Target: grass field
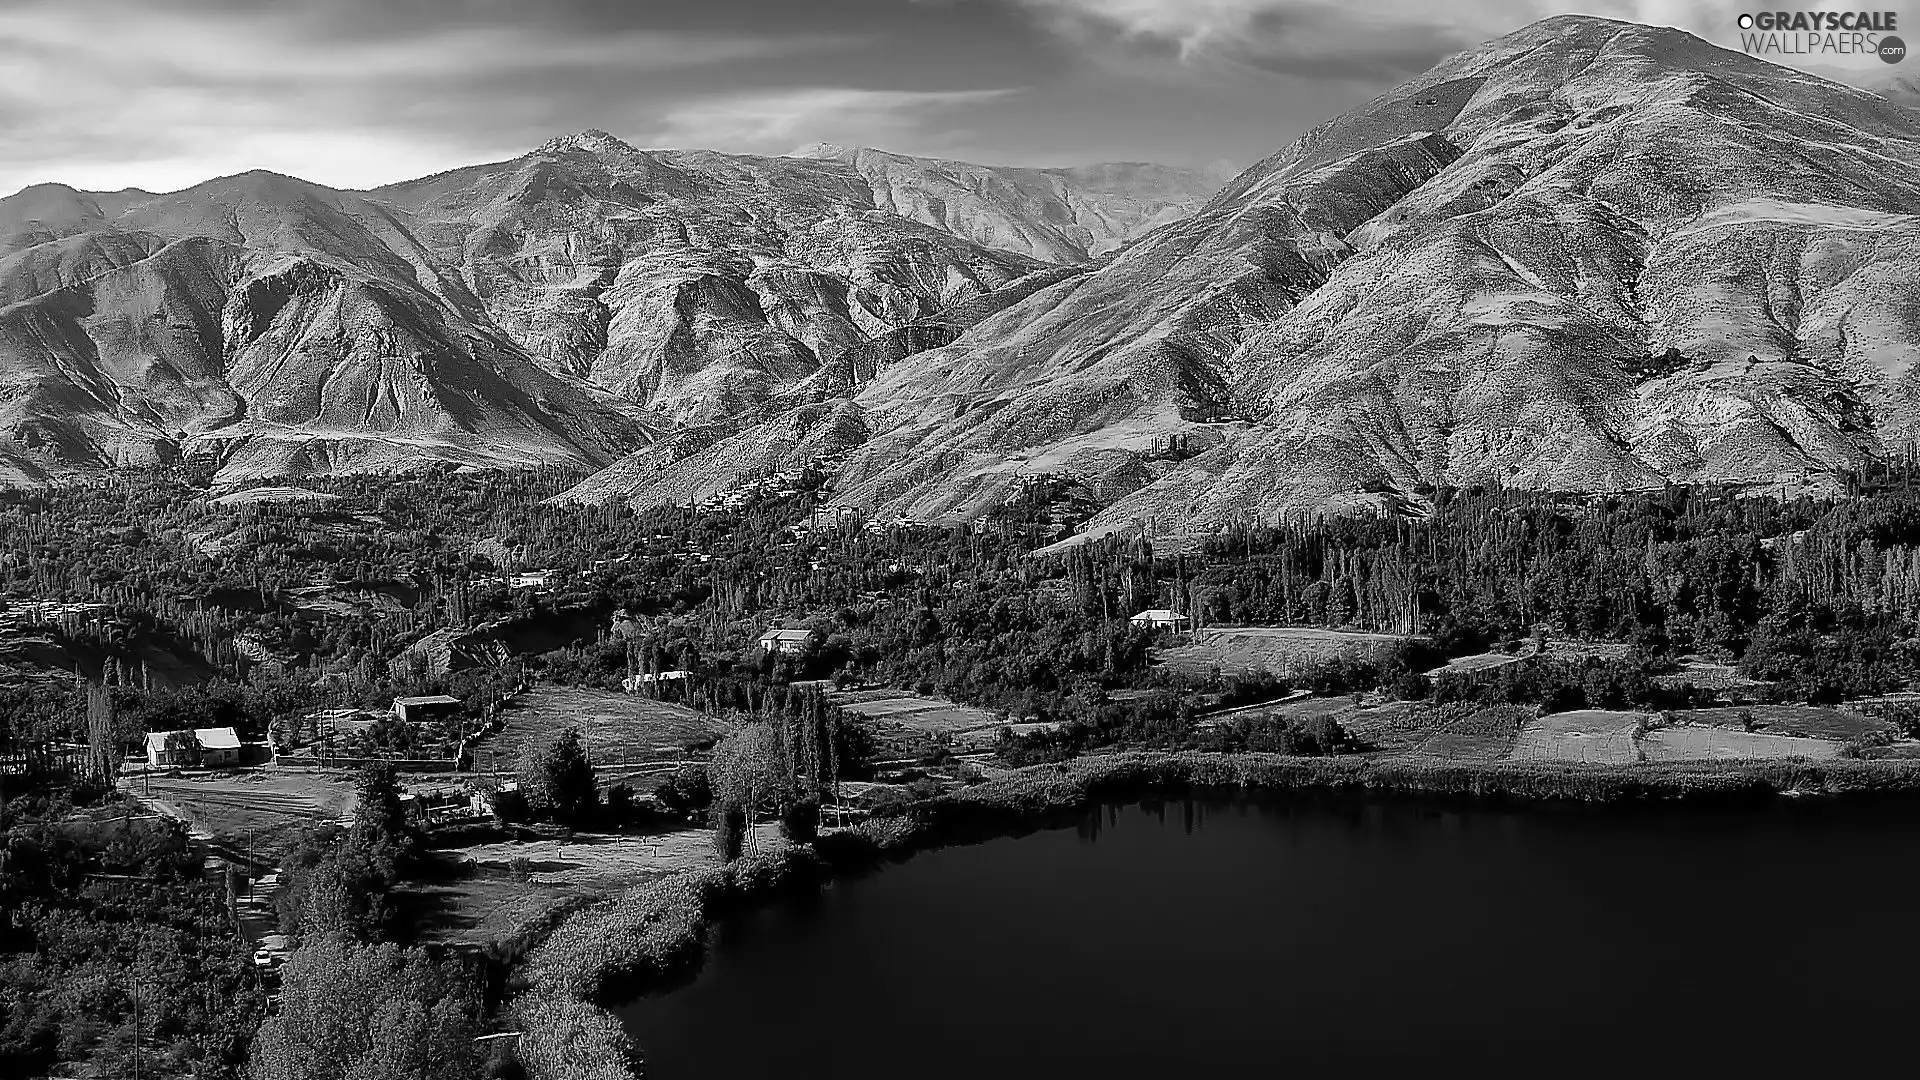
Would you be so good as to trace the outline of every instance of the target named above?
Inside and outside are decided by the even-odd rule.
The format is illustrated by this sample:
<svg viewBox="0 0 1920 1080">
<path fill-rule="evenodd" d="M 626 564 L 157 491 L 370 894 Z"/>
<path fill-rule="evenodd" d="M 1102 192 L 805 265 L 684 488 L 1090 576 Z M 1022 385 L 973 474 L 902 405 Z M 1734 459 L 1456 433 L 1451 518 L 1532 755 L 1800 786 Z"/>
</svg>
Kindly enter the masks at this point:
<svg viewBox="0 0 1920 1080">
<path fill-rule="evenodd" d="M 709 743 L 726 732 L 725 726 L 686 706 L 628 694 L 584 688 L 542 686 L 507 704 L 502 711 L 503 729 L 476 744 L 474 768 L 479 772 L 512 771 L 523 753 L 568 727 L 578 727 L 597 766 L 637 765 L 675 756 L 686 747 Z"/>
<path fill-rule="evenodd" d="M 1650 731 L 1641 739 L 1641 749 L 1647 761 L 1720 760 L 1755 760 L 1798 757 L 1823 760 L 1838 757 L 1839 744 L 1831 740 L 1745 732 L 1740 730 L 1715 727 L 1668 727 Z"/>
<path fill-rule="evenodd" d="M 1624 764 L 1640 760 L 1633 732 L 1644 717 L 1643 713 L 1601 710 L 1578 710 L 1538 718 L 1530 722 L 1520 731 L 1509 757 L 1513 761 Z"/>
<path fill-rule="evenodd" d="M 656 877 L 720 865 L 710 830 L 702 828 L 643 835 L 613 834 L 576 834 L 572 840 L 505 841 L 471 846 L 458 852 L 459 873 L 447 879 L 408 883 L 403 900 L 435 942 L 483 942 L 503 938 L 544 912 L 577 901 L 607 895 Z M 752 840 L 763 852 L 784 843 L 775 824 L 756 823 Z M 524 880 L 513 865 L 522 858 L 528 875 Z"/>
<path fill-rule="evenodd" d="M 1893 730 L 1894 725 L 1845 710 L 1815 706 L 1791 705 L 1758 705 L 1745 708 L 1719 708 L 1692 710 L 1676 714 L 1678 721 L 1691 725 L 1740 728 L 1742 713 L 1750 713 L 1755 721 L 1757 732 L 1777 736 L 1795 736 L 1843 741 L 1870 733 Z"/>
<path fill-rule="evenodd" d="M 130 778 L 123 782 L 125 789 L 172 816 L 186 820 L 192 828 L 225 840 L 246 843 L 250 829 L 257 849 L 270 852 L 287 846 L 298 832 L 309 826 L 350 819 L 356 800 L 353 778 L 346 772 L 297 770 L 269 767 L 199 776 L 172 775 Z"/>
<path fill-rule="evenodd" d="M 1414 752 L 1422 757 L 1457 763 L 1485 763 L 1499 760 L 1508 754 L 1514 743 L 1513 736 L 1474 734 L 1444 732 L 1423 742 Z"/>
<path fill-rule="evenodd" d="M 902 691 L 842 691 L 828 696 L 831 702 L 875 722 L 897 724 L 924 734 L 959 733 L 997 725 L 1001 721 L 995 713 L 981 709 L 960 705 L 945 699 L 911 696 Z"/>
<path fill-rule="evenodd" d="M 1223 673 L 1244 673 L 1259 669 L 1283 675 L 1294 665 L 1328 659 L 1352 651 L 1369 652 L 1391 648 L 1408 639 L 1404 636 L 1308 627 L 1244 627 L 1195 630 L 1189 644 L 1160 651 L 1160 663 L 1176 670 L 1204 673 L 1217 666 Z"/>
</svg>

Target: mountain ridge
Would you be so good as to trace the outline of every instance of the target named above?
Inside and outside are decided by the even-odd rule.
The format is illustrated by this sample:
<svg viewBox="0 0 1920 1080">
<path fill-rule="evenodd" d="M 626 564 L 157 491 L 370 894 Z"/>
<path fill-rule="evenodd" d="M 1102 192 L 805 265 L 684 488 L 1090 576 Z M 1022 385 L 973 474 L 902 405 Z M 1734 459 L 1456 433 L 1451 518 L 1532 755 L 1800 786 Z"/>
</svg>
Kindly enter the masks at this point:
<svg viewBox="0 0 1920 1080">
<path fill-rule="evenodd" d="M 1920 399 L 1910 365 L 1920 338 L 1920 116 L 1873 95 L 1713 46 L 1681 31 L 1575 16 L 1545 20 L 1466 52 L 1310 132 L 1239 175 L 1191 217 L 1149 232 L 1094 269 L 996 314 L 944 346 L 907 357 L 850 398 L 870 436 L 838 456 L 835 501 L 885 516 L 964 519 L 987 511 L 1037 474 L 1085 487 L 1104 505 L 1091 530 L 1196 528 L 1317 511 L 1417 512 L 1436 487 L 1496 483 L 1569 490 L 1607 490 L 1695 482 L 1824 484 L 1837 473 L 1912 444 Z M 647 485 L 684 494 L 693 478 L 654 468 Z"/>
<path fill-rule="evenodd" d="M 43 482 L 67 470 L 201 460 L 226 484 L 277 474 L 403 468 L 437 459 L 482 468 L 553 462 L 596 469 L 680 422 L 714 422 L 784 399 L 800 402 L 851 383 L 851 357 L 897 329 L 1052 265 L 879 207 L 853 167 L 691 151 L 643 151 L 601 130 L 558 136 L 527 154 L 355 193 L 260 169 L 213 179 L 175 193 L 86 193 L 62 184 L 35 185 L 0 201 L 0 432 L 0 481 Z M 888 154 L 889 165 L 908 187 L 942 165 Z"/>
</svg>

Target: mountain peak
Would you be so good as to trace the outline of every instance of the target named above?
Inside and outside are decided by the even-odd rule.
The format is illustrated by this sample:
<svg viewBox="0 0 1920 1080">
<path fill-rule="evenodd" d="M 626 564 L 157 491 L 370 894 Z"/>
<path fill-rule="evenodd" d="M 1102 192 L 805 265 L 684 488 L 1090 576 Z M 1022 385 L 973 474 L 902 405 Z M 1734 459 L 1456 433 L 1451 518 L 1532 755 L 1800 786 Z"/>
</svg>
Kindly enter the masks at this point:
<svg viewBox="0 0 1920 1080">
<path fill-rule="evenodd" d="M 637 148 L 613 135 L 600 129 L 589 129 L 584 131 L 551 139 L 534 152 L 541 154 L 552 154 L 570 152 L 584 152 L 594 154 L 638 154 Z"/>
<path fill-rule="evenodd" d="M 796 158 L 823 160 L 834 160 L 851 162 L 861 153 L 860 149 L 830 142 L 820 141 L 798 147 L 781 156 Z"/>
</svg>

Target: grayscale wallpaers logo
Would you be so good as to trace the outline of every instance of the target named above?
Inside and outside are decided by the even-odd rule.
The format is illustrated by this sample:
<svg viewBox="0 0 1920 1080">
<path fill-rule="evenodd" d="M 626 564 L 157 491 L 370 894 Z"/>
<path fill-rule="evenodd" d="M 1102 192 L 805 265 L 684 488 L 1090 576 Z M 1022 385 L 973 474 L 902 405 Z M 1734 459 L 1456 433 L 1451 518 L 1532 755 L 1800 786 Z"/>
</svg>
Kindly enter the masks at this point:
<svg viewBox="0 0 1920 1080">
<path fill-rule="evenodd" d="M 1827 55 L 1849 55 L 1872 54 L 1887 64 L 1901 63 L 1907 52 L 1904 41 L 1893 33 L 1898 29 L 1897 12 L 1766 11 L 1740 14 L 1737 19 L 1743 51 L 1751 55 L 1782 58 Z"/>
</svg>

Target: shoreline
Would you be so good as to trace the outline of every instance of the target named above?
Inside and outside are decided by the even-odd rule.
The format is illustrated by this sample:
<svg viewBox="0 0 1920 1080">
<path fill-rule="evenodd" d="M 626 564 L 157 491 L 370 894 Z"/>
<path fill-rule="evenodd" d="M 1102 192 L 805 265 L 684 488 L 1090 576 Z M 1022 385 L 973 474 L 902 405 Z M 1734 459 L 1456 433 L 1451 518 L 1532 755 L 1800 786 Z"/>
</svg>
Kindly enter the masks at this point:
<svg viewBox="0 0 1920 1080">
<path fill-rule="evenodd" d="M 687 872 L 642 884 L 573 912 L 557 922 L 512 974 L 524 988 L 506 1006 L 522 1035 L 517 1051 L 532 1080 L 636 1080 L 645 1075 L 644 1056 L 606 1002 L 642 996 L 700 968 L 710 926 L 729 911 L 922 850 L 1019 834 L 1110 799 L 1211 793 L 1251 795 L 1303 791 L 1430 796 L 1483 805 L 1578 804 L 1597 807 L 1753 804 L 1788 797 L 1822 803 L 1882 796 L 1920 796 L 1920 761 L 1865 760 L 1649 763 L 1626 765 L 1428 763 L 1355 757 L 1303 758 L 1275 754 L 1131 751 L 1034 766 L 821 837 L 815 844 L 747 855 L 722 868 Z"/>
</svg>

